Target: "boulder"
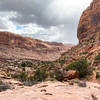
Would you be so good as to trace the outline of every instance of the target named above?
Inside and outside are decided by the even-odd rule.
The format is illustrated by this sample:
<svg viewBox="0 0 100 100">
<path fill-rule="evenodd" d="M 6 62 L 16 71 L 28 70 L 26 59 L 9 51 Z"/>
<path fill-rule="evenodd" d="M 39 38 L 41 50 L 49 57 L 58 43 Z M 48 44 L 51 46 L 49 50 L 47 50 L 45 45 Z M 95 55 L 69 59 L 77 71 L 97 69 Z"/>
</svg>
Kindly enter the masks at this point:
<svg viewBox="0 0 100 100">
<path fill-rule="evenodd" d="M 66 76 L 68 79 L 72 79 L 79 78 L 79 73 L 77 71 L 73 70 L 69 70 L 69 72 L 68 70 L 66 74 L 68 74 Z"/>
<path fill-rule="evenodd" d="M 0 71 L 0 76 L 7 76 L 7 75 L 4 71 Z"/>
<path fill-rule="evenodd" d="M 87 87 L 87 85 L 85 81 L 80 81 L 78 84 L 79 87 Z"/>
</svg>

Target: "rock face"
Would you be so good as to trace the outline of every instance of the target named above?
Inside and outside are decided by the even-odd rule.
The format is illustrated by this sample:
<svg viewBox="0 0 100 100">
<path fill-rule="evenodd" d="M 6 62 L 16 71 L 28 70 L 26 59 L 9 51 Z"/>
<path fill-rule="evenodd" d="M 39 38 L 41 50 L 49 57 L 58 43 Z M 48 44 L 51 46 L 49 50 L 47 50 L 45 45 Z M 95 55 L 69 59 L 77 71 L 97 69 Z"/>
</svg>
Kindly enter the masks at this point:
<svg viewBox="0 0 100 100">
<path fill-rule="evenodd" d="M 82 42 L 91 40 L 92 41 L 96 41 L 100 40 L 100 0 L 93 0 L 93 1 L 89 7 L 84 11 L 80 19 L 79 25 L 78 28 L 78 34 L 79 42 L 82 43 Z"/>
<path fill-rule="evenodd" d="M 98 55 L 99 55 L 100 49 L 100 0 L 93 0 L 93 1 L 90 5 L 83 13 L 80 19 L 80 21 L 78 26 L 77 35 L 79 40 L 79 44 L 71 48 L 71 49 L 64 53 L 62 55 L 60 58 L 60 60 L 65 60 L 65 66 L 67 66 L 67 65 L 72 63 L 73 62 L 78 60 L 79 59 L 86 58 L 88 61 L 90 66 L 91 66 L 97 70 L 97 71 L 99 70 L 100 72 L 100 63 L 96 63 L 98 62 L 95 60 Z M 96 69 L 97 68 L 99 69 Z"/>
<path fill-rule="evenodd" d="M 0 32 L 0 58 L 7 58 L 11 59 L 18 58 L 26 58 L 30 59 L 45 60 L 54 60 L 59 58 L 59 56 L 69 48 L 73 45 L 67 44 L 69 45 L 66 45 L 61 43 L 51 42 L 46 42 L 36 39 L 35 39 L 28 37 L 24 37 L 16 34 L 16 35 L 12 33 L 8 32 Z"/>
</svg>

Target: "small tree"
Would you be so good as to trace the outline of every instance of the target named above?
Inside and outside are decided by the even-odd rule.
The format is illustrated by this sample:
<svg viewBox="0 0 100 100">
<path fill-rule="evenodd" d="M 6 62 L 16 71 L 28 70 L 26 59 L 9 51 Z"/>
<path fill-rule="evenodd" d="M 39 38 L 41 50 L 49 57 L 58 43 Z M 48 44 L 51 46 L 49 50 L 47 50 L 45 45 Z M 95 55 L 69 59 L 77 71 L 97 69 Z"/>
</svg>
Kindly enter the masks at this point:
<svg viewBox="0 0 100 100">
<path fill-rule="evenodd" d="M 36 72 L 35 70 L 34 79 L 36 81 L 44 81 L 48 76 L 48 74 L 46 72 L 46 68 L 37 68 Z"/>
<path fill-rule="evenodd" d="M 66 70 L 68 71 L 69 70 L 75 70 L 79 72 L 79 77 L 82 78 L 86 77 L 86 76 L 91 74 L 92 72 L 91 68 L 90 68 L 86 59 L 82 59 L 78 60 L 74 62 L 73 61 L 70 65 L 66 66 Z"/>
<path fill-rule="evenodd" d="M 32 67 L 33 65 L 33 63 L 28 61 L 24 61 L 19 65 L 22 67 Z"/>
<path fill-rule="evenodd" d="M 99 61 L 100 63 L 100 52 L 95 58 L 95 60 Z"/>
</svg>

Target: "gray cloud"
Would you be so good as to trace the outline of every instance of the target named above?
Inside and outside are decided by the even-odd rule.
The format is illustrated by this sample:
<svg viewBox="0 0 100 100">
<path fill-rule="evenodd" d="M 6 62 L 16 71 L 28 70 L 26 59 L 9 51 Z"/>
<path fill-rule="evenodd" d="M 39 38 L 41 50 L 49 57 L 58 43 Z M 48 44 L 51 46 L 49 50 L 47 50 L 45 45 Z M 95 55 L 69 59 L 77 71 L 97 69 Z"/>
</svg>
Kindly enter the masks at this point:
<svg viewBox="0 0 100 100">
<path fill-rule="evenodd" d="M 56 25 L 53 21 L 52 23 L 51 20 L 45 15 L 46 13 L 45 11 L 48 6 L 52 1 L 53 0 L 43 0 L 45 1 L 41 0 L 3 0 L 1 1 L 0 2 L 0 10 L 3 11 L 13 11 L 17 13 L 17 16 L 15 18 L 11 18 L 11 20 L 15 21 L 20 24 L 22 24 L 33 23 L 33 22 L 43 26 Z"/>
<path fill-rule="evenodd" d="M 10 13 L 8 12 L 12 12 L 16 15 L 11 15 L 8 20 L 11 22 L 16 23 L 18 25 L 22 25 L 37 24 L 37 27 L 39 27 L 43 28 L 44 31 L 37 30 L 39 31 L 36 34 L 32 35 L 34 37 L 46 40 L 47 35 L 50 39 L 49 40 L 54 41 L 67 42 L 65 41 L 72 43 L 77 43 L 77 36 L 76 38 L 77 31 L 77 27 L 79 19 L 80 16 L 82 12 L 85 7 L 82 6 L 85 6 L 83 5 L 79 7 L 83 7 L 83 8 L 78 9 L 79 5 L 77 7 L 77 3 L 79 3 L 83 4 L 83 2 L 87 2 L 87 4 L 89 4 L 91 0 L 83 1 L 85 0 L 78 0 L 74 2 L 72 1 L 74 0 L 0 0 L 0 12 L 7 12 L 7 15 L 4 16 L 8 16 Z M 6 27 L 0 19 L 0 29 L 3 28 L 7 28 L 7 25 Z M 52 37 L 55 35 L 52 34 L 56 34 L 59 35 L 58 38 L 56 38 Z M 51 31 L 51 27 L 56 27 L 55 30 Z M 58 27 L 62 25 L 65 27 Z M 42 33 L 44 34 L 40 34 L 40 32 Z M 16 27 L 15 25 L 14 29 Z M 70 5 L 73 4 L 72 6 Z M 67 3 L 68 1 L 68 5 Z M 75 4 L 76 6 L 74 6 Z M 54 36 L 56 37 L 56 35 Z M 50 33 L 51 32 L 53 33 Z"/>
<path fill-rule="evenodd" d="M 0 3 L 0 10 L 3 11 L 12 11 L 17 13 L 16 17 L 12 18 L 9 19 L 18 22 L 16 23 L 22 24 L 33 23 L 37 23 L 37 24 L 42 26 L 43 27 L 47 27 L 59 25 L 68 23 L 67 24 L 71 23 L 70 22 L 70 20 L 72 20 L 70 16 L 69 19 L 66 15 L 64 16 L 62 17 L 64 18 L 59 19 L 60 16 L 59 15 L 63 14 L 59 12 L 59 14 L 54 13 L 54 9 L 56 13 L 56 9 L 55 8 L 51 8 L 53 7 L 52 4 L 53 0 L 1 0 Z"/>
<path fill-rule="evenodd" d="M 0 29 L 5 29 L 6 31 L 7 27 L 1 17 L 0 18 Z"/>
</svg>

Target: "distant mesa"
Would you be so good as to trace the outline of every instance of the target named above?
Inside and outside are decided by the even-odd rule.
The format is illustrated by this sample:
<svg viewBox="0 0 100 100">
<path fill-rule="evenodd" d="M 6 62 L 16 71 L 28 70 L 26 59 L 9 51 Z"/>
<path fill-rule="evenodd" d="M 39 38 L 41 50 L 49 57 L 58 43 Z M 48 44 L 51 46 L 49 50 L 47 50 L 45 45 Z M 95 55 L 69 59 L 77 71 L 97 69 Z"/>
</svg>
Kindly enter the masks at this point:
<svg viewBox="0 0 100 100">
<path fill-rule="evenodd" d="M 1 57 L 5 58 L 14 59 L 19 58 L 17 59 L 22 58 L 22 59 L 25 58 L 30 59 L 45 60 L 54 60 L 59 58 L 62 53 L 68 50 L 68 48 L 72 47 L 74 45 L 68 44 L 59 43 L 53 42 L 46 42 L 41 40 L 30 38 L 32 37 L 24 37 L 20 35 L 8 32 L 2 31 L 0 33 L 0 58 L 3 58 Z"/>
</svg>

